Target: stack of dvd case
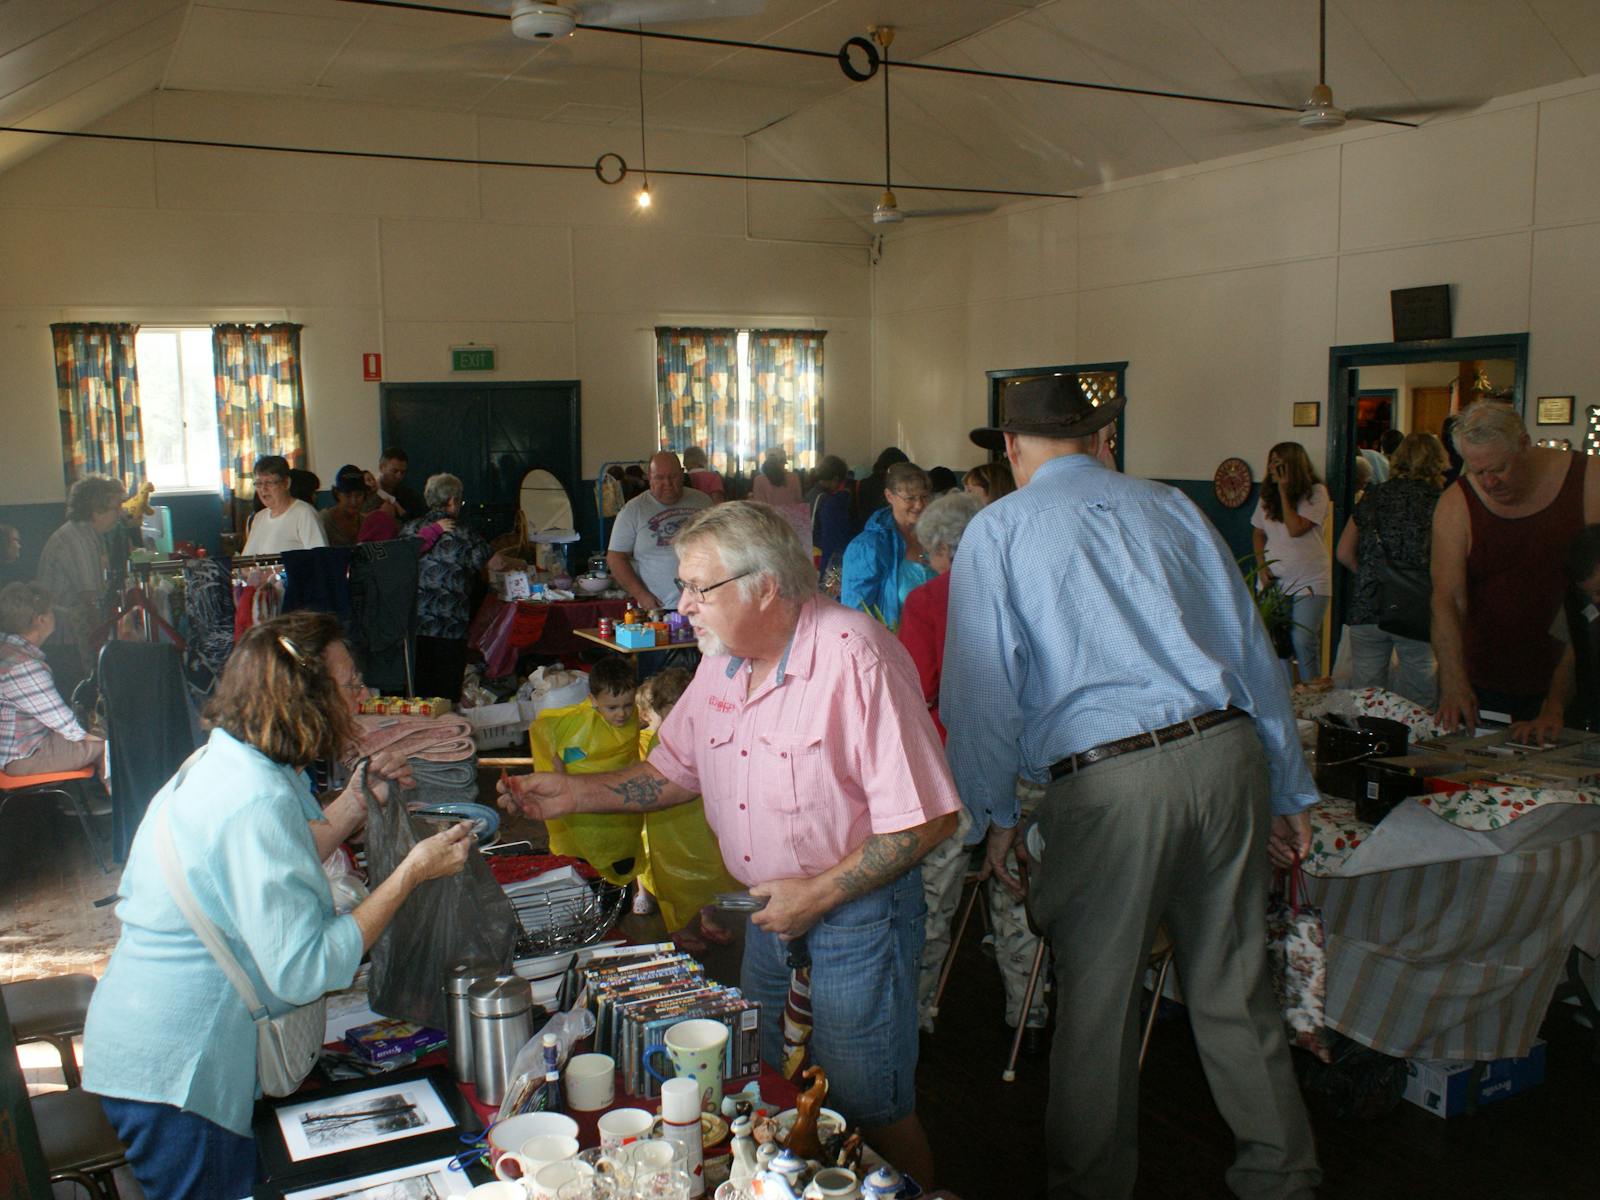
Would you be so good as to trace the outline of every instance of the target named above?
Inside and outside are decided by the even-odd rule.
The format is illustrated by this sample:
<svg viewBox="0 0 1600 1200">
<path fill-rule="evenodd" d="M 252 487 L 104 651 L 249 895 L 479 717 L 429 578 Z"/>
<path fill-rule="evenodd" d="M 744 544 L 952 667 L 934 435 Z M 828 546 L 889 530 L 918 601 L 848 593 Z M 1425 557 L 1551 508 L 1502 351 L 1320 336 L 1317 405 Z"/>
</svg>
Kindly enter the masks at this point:
<svg viewBox="0 0 1600 1200">
<path fill-rule="evenodd" d="M 625 946 L 594 952 L 577 971 L 578 1001 L 589 1008 L 595 1019 L 594 1048 L 612 1056 L 621 1075 L 624 1092 L 637 1097 L 658 1097 L 661 1083 L 644 1067 L 652 1049 L 663 1048 L 666 1031 L 679 1022 L 702 1017 L 723 1022 L 730 1030 L 724 1064 L 724 1080 L 744 1079 L 760 1073 L 760 1009 L 737 989 L 709 979 L 701 963 L 667 943 L 645 946 Z M 655 1065 L 670 1072 L 670 1062 L 664 1054 L 655 1056 Z"/>
</svg>

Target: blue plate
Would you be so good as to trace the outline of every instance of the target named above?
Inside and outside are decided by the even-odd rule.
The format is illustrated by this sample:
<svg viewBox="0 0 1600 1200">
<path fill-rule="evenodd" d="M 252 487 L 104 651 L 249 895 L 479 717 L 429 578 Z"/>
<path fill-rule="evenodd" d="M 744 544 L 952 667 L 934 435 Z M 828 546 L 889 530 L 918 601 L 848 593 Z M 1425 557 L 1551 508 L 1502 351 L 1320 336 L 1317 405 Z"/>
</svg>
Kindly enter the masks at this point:
<svg viewBox="0 0 1600 1200">
<path fill-rule="evenodd" d="M 452 802 L 411 809 L 413 815 L 428 817 L 441 817 L 472 821 L 474 825 L 474 833 L 480 844 L 488 842 L 498 833 L 501 819 L 495 810 L 484 805 L 470 802 Z"/>
</svg>

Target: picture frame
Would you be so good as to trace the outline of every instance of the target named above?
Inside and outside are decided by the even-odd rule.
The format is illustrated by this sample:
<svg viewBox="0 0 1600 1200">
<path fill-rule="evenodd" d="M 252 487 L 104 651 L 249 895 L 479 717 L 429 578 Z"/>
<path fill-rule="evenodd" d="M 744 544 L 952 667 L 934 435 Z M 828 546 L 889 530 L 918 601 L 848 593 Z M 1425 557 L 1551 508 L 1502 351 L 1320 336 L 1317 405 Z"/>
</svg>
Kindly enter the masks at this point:
<svg viewBox="0 0 1600 1200">
<path fill-rule="evenodd" d="M 349 1178 L 460 1151 L 460 1134 L 479 1129 L 481 1124 L 445 1067 L 398 1071 L 375 1077 L 346 1081 L 289 1097 L 259 1100 L 252 1122 L 265 1182 L 293 1180 L 299 1187 L 330 1179 Z"/>
<path fill-rule="evenodd" d="M 268 1185 L 255 1189 L 255 1200 L 436 1200 L 467 1195 L 476 1184 L 473 1176 L 456 1166 L 453 1157 L 433 1157 L 422 1161 L 313 1183 L 300 1182 L 279 1186 Z"/>
<path fill-rule="evenodd" d="M 1294 427 L 1314 427 L 1320 425 L 1320 413 L 1321 403 L 1316 401 L 1294 402 L 1292 412 L 1292 422 Z"/>
<path fill-rule="evenodd" d="M 1574 415 L 1575 397 L 1570 395 L 1564 396 L 1539 396 L 1536 402 L 1536 424 L 1540 426 L 1559 426 L 1572 424 Z"/>
</svg>

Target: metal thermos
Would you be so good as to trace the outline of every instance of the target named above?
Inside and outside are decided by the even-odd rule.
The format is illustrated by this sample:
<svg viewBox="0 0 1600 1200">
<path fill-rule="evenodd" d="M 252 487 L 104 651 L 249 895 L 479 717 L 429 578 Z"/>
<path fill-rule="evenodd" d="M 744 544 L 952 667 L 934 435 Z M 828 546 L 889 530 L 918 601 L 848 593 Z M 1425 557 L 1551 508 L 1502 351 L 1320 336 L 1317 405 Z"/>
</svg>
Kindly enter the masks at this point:
<svg viewBox="0 0 1600 1200">
<path fill-rule="evenodd" d="M 472 1075 L 478 1098 L 483 1104 L 499 1104 L 504 1097 L 516 1056 L 532 1035 L 532 991 L 529 982 L 515 975 L 498 975 L 479 979 L 468 988 L 468 1005 L 471 1028 Z"/>
<path fill-rule="evenodd" d="M 465 1083 L 473 1080 L 472 1036 L 468 997 L 468 989 L 480 979 L 497 975 L 495 965 L 473 961 L 457 961 L 446 968 L 443 988 L 446 1002 L 448 1042 L 452 1069 L 458 1081 Z"/>
</svg>

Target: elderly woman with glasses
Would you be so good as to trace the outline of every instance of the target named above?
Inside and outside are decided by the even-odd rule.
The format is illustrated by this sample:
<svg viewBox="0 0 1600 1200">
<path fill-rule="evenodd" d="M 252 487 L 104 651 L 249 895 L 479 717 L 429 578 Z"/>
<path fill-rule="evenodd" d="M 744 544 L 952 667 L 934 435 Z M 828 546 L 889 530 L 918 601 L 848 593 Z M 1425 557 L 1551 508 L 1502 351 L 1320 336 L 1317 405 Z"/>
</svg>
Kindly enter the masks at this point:
<svg viewBox="0 0 1600 1200">
<path fill-rule="evenodd" d="M 910 463 L 897 463 L 886 469 L 884 495 L 888 506 L 871 514 L 862 532 L 851 541 L 844 554 L 840 596 L 841 603 L 864 610 L 894 632 L 899 627 L 903 602 L 912 590 L 935 576 L 924 547 L 916 535 L 917 521 L 932 498 L 929 476 L 922 468 Z"/>
<path fill-rule="evenodd" d="M 394 872 L 349 914 L 337 915 L 321 861 L 366 818 L 364 790 L 355 783 L 325 809 L 318 807 L 305 772 L 312 761 L 339 758 L 357 735 L 354 716 L 364 688 L 334 616 L 300 611 L 254 626 L 237 643 L 208 712 L 209 740 L 154 798 L 133 842 L 119 888 L 122 934 L 90 1004 L 84 1035 L 84 1089 L 98 1095 L 146 1196 L 167 1198 L 249 1195 L 256 1178 L 256 1150 L 249 1130 L 258 1085 L 253 1017 L 174 899 L 163 871 L 161 841 L 166 834 L 198 909 L 213 922 L 273 1017 L 350 984 L 362 958 L 420 883 L 460 871 L 466 860 L 470 825 L 462 822 L 417 844 Z M 388 803 L 392 782 L 408 782 L 405 760 L 373 756 L 363 771 L 375 799 Z"/>
<path fill-rule="evenodd" d="M 256 497 L 265 506 L 251 517 L 244 551 L 245 556 L 275 554 L 291 550 L 318 548 L 327 545 L 325 532 L 312 505 L 294 496 L 290 489 L 292 472 L 286 459 L 279 455 L 265 455 L 255 460 L 252 476 Z"/>
</svg>

